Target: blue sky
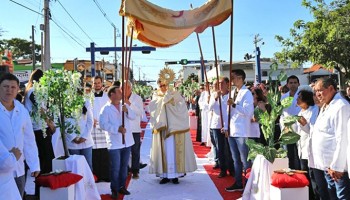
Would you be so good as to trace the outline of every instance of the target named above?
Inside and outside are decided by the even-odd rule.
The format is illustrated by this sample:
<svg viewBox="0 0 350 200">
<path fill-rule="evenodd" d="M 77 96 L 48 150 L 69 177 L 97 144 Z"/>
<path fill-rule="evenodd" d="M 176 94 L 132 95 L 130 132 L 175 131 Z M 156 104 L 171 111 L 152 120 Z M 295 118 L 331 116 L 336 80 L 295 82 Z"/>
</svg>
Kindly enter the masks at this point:
<svg viewBox="0 0 350 200">
<path fill-rule="evenodd" d="M 52 17 L 60 26 L 72 34 L 80 44 L 78 44 L 51 22 L 51 62 L 64 62 L 73 58 L 90 59 L 90 54 L 84 50 L 91 42 L 90 38 L 100 47 L 109 47 L 114 45 L 113 27 L 101 13 L 94 1 L 97 1 L 108 17 L 116 26 L 121 34 L 121 18 L 119 14 L 120 0 L 61 0 L 50 2 Z M 297 19 L 303 19 L 307 21 L 313 20 L 308 10 L 301 6 L 301 0 L 236 0 L 234 6 L 234 61 L 242 61 L 245 53 L 253 53 L 254 49 L 253 38 L 258 33 L 265 43 L 261 48 L 261 57 L 272 57 L 275 52 L 281 49 L 280 44 L 274 39 L 275 35 L 288 36 L 289 30 Z M 160 69 L 164 67 L 164 61 L 177 61 L 182 59 L 199 60 L 200 55 L 195 33 L 181 43 L 169 48 L 158 49 L 150 54 L 144 56 L 139 52 L 133 52 L 132 57 L 134 64 L 134 71 L 138 72 L 138 68 L 141 68 L 141 79 L 144 75 L 148 79 L 156 79 Z M 35 37 L 36 43 L 40 43 L 40 24 L 44 22 L 41 16 L 8 0 L 1 0 L 2 16 L 0 20 L 0 26 L 5 32 L 0 39 L 8 39 L 16 37 L 29 40 L 32 24 L 36 27 Z M 217 51 L 219 59 L 229 61 L 230 19 L 215 28 Z M 204 4 L 207 0 L 149 0 L 154 4 L 174 10 L 181 10 L 188 9 L 191 2 L 194 8 Z M 213 42 L 210 28 L 200 35 L 204 58 L 208 60 L 214 60 Z M 43 0 L 13 0 L 42 14 Z M 104 59 L 112 62 L 115 54 L 111 53 L 106 56 L 96 55 L 96 60 Z M 85 35 L 63 9 L 61 3 L 89 37 Z M 182 66 L 172 66 L 176 73 Z M 120 36 L 117 40 L 117 46 L 121 46 Z M 133 41 L 140 46 L 146 46 L 137 41 Z"/>
</svg>

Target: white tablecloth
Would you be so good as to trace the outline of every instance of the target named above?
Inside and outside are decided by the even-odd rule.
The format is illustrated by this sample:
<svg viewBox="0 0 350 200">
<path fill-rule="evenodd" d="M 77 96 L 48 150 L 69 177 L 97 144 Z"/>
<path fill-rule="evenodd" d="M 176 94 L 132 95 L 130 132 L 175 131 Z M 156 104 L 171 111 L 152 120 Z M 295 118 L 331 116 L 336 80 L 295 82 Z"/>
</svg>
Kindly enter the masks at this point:
<svg viewBox="0 0 350 200">
<path fill-rule="evenodd" d="M 88 165 L 84 156 L 78 155 L 72 155 L 67 159 L 66 160 L 66 170 L 70 171 L 73 173 L 83 176 L 83 179 L 76 184 L 75 189 L 75 200 L 100 200 L 101 198 L 97 189 L 94 179 L 93 175 Z"/>
</svg>

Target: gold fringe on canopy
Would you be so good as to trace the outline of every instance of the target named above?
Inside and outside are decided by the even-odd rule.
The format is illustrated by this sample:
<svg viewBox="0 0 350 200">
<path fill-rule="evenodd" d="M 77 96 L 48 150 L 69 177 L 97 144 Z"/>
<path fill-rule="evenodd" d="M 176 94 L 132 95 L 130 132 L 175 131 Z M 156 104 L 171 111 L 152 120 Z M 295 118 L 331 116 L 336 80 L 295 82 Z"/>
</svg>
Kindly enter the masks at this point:
<svg viewBox="0 0 350 200">
<path fill-rule="evenodd" d="M 173 10 L 163 8 L 144 0 L 123 0 L 119 13 L 120 15 L 128 18 L 128 35 L 130 36 L 132 26 L 134 29 L 134 33 L 133 37 L 149 45 L 156 47 L 168 47 L 177 44 L 189 36 L 193 32 L 202 33 L 208 26 L 217 26 L 226 20 L 231 14 L 232 5 L 231 0 L 208 0 L 205 4 L 200 7 L 190 10 L 173 11 Z"/>
</svg>

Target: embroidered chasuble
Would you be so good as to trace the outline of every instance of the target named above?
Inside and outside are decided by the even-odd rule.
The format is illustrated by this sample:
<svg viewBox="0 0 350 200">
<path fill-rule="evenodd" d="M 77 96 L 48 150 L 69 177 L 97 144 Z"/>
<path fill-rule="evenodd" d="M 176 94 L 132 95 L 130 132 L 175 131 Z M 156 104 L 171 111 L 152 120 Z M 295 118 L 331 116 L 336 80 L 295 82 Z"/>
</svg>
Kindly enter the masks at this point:
<svg viewBox="0 0 350 200">
<path fill-rule="evenodd" d="M 189 131 L 189 118 L 186 104 L 182 96 L 176 91 L 169 91 L 163 94 L 159 91 L 154 94 L 154 95 L 149 105 L 151 118 L 150 119 L 151 126 L 153 133 L 149 172 L 160 176 L 165 173 L 183 173 L 195 171 L 197 168 L 192 143 Z M 164 153 L 170 149 L 175 154 L 175 166 L 167 166 L 170 165 L 174 165 L 174 163 L 167 162 L 166 153 Z M 171 169 L 175 171 L 169 172 L 168 169 Z M 173 140 L 174 142 L 168 143 Z"/>
</svg>

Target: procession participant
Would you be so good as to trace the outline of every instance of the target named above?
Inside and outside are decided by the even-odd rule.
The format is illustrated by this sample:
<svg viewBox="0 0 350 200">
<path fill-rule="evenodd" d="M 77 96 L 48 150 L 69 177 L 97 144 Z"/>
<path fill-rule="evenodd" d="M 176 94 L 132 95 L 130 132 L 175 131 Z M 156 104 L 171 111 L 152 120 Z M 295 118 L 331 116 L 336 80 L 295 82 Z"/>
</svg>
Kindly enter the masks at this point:
<svg viewBox="0 0 350 200">
<path fill-rule="evenodd" d="M 134 143 L 130 121 L 136 118 L 135 114 L 130 107 L 130 102 L 127 102 L 123 105 L 121 105 L 122 96 L 122 92 L 118 87 L 111 85 L 108 90 L 108 96 L 110 100 L 106 105 L 102 108 L 100 116 L 100 127 L 108 133 L 106 136 L 107 137 L 108 149 L 110 161 L 110 175 L 111 183 L 110 187 L 112 192 L 112 198 L 118 198 L 118 193 L 129 195 L 130 193 L 126 188 L 126 180 L 128 172 L 128 164 L 130 156 L 131 151 L 131 147 Z M 124 125 L 122 120 L 124 113 Z"/>
<path fill-rule="evenodd" d="M 281 101 L 286 98 L 289 97 L 293 97 L 293 99 L 292 103 L 289 107 L 284 109 L 280 118 L 280 123 L 281 131 L 283 132 L 284 127 L 283 125 L 283 121 L 285 117 L 290 116 L 297 116 L 301 109 L 297 104 L 298 92 L 298 88 L 300 84 L 299 79 L 296 75 L 292 75 L 287 78 L 287 86 L 289 90 L 288 92 L 283 95 L 282 94 Z M 300 162 L 298 156 L 298 150 L 296 144 L 287 144 L 285 147 L 287 151 L 287 155 L 289 162 L 289 168 L 294 169 L 300 169 Z M 295 132 L 297 132 L 297 127 L 296 122 L 292 127 Z"/>
<path fill-rule="evenodd" d="M 54 123 L 50 118 L 46 119 L 47 126 L 46 131 L 45 138 L 43 132 L 39 124 L 35 120 L 35 119 L 31 117 L 32 121 L 32 124 L 35 136 L 37 146 L 39 155 L 41 173 L 48 173 L 52 171 L 52 159 L 54 159 L 54 152 L 52 144 L 52 134 L 55 134 L 56 128 Z M 38 82 L 43 75 L 43 71 L 39 69 L 35 69 L 32 73 L 29 80 L 25 90 L 24 104 L 31 116 L 33 112 L 39 112 L 36 108 L 37 104 L 35 100 L 34 90 L 33 86 L 34 82 Z"/>
<path fill-rule="evenodd" d="M 132 159 L 131 164 L 132 178 L 136 179 L 139 178 L 140 163 L 141 137 L 140 138 L 141 132 L 141 126 L 140 126 L 142 115 L 144 112 L 142 98 L 138 95 L 132 92 L 132 83 L 129 81 L 127 81 L 124 87 L 126 92 L 125 93 L 125 102 L 130 105 L 131 110 L 133 110 L 136 116 L 135 119 L 130 120 L 131 129 L 133 137 L 135 143 L 134 144 L 131 148 L 131 157 Z"/>
<path fill-rule="evenodd" d="M 0 199 L 5 199 L 18 200 L 22 199 L 16 186 L 16 184 L 13 178 L 13 171 L 15 170 L 17 163 L 18 159 L 20 158 L 22 154 L 21 151 L 17 148 L 13 147 L 10 151 L 5 147 L 1 141 L 0 142 Z"/>
<path fill-rule="evenodd" d="M 208 98 L 209 94 L 207 90 L 204 86 L 205 85 L 201 85 L 200 90 L 201 90 L 201 94 L 199 100 L 198 99 L 198 104 L 200 108 L 201 122 L 201 145 L 206 145 L 204 144 L 208 141 L 207 140 L 209 133 L 208 119 L 209 109 Z"/>
<path fill-rule="evenodd" d="M 168 89 L 168 84 L 175 78 L 175 74 L 170 68 L 164 68 L 160 73 L 160 78 L 157 82 L 160 89 L 155 92 L 149 106 L 151 114 L 151 118 L 150 121 L 153 132 L 149 172 L 161 178 L 160 184 L 168 183 L 171 179 L 174 184 L 178 184 L 179 182 L 178 178 L 188 172 L 195 171 L 197 168 L 191 139 L 189 131 L 189 123 L 184 122 L 189 122 L 188 111 L 186 103 L 181 95 L 176 91 Z"/>
<path fill-rule="evenodd" d="M 109 156 L 107 146 L 106 136 L 105 132 L 100 128 L 99 121 L 99 117 L 101 109 L 109 100 L 107 93 L 103 91 L 104 89 L 102 85 L 103 81 L 101 76 L 95 76 L 93 81 L 94 97 L 92 101 L 93 105 L 92 107 L 93 119 L 93 125 L 92 136 L 94 144 L 92 150 L 92 166 L 93 172 L 97 177 L 99 181 L 105 181 L 110 182 L 109 175 Z"/>
<path fill-rule="evenodd" d="M 242 172 L 246 173 L 247 169 L 251 167 L 251 162 L 247 160 L 248 156 L 248 147 L 246 144 L 247 139 L 255 136 L 251 132 L 251 120 L 253 116 L 254 112 L 254 101 L 253 96 L 249 89 L 246 88 L 244 84 L 246 76 L 245 72 L 240 69 L 232 70 L 232 78 L 233 84 L 235 88 L 232 92 L 232 96 L 227 102 L 228 105 L 231 106 L 229 138 L 228 139 L 231 152 L 234 164 L 235 174 L 234 176 L 235 182 L 230 186 L 224 189 L 229 192 L 238 191 L 243 189 Z"/>
<path fill-rule="evenodd" d="M 350 105 L 341 95 L 337 90 L 337 86 L 335 82 L 332 78 L 322 78 L 317 81 L 315 86 L 316 96 L 323 105 L 314 125 L 313 134 L 311 145 L 315 168 L 323 170 L 328 184 L 328 191 L 330 195 L 330 199 L 350 199 L 350 182 L 348 172 L 346 159 L 348 154 L 347 150 L 348 142 L 348 129 L 347 124 L 350 117 Z"/>
<path fill-rule="evenodd" d="M 307 85 L 307 86 L 300 88 L 299 89 L 297 103 L 301 110 L 298 115 L 300 117 L 298 121 L 297 126 L 298 133 L 301 137 L 297 143 L 298 150 L 301 166 L 301 170 L 307 171 L 306 175 L 311 184 L 312 183 L 311 176 L 311 170 L 309 170 L 310 140 L 311 134 L 310 129 L 312 125 L 311 119 L 318 115 L 319 111 L 318 107 L 315 103 L 313 99 L 313 92 L 311 87 Z M 313 187 L 309 187 L 309 196 L 312 200 L 316 197 L 313 191 Z"/>
<path fill-rule="evenodd" d="M 38 155 L 38 151 L 31 121 L 28 111 L 19 101 L 15 100 L 15 98 L 19 89 L 19 80 L 14 74 L 6 73 L 1 76 L 0 81 L 0 121 L 3 123 L 0 127 L 0 140 L 9 151 L 14 147 L 18 148 L 23 154 L 18 161 L 13 174 L 19 191 L 22 197 L 24 193 L 25 180 L 24 159 L 28 165 L 31 172 L 31 177 L 37 177 L 40 172 L 40 167 Z"/>
<path fill-rule="evenodd" d="M 93 168 L 92 161 L 92 151 L 93 141 L 91 133 L 92 131 L 93 125 L 93 121 L 91 104 L 89 100 L 86 100 L 82 109 L 82 114 L 78 122 L 79 129 L 80 133 L 75 132 L 71 133 L 67 133 L 66 136 L 67 146 L 70 154 L 73 155 L 83 155 L 85 158 L 92 172 Z M 74 119 L 70 118 L 67 121 L 73 125 L 77 123 Z"/>
<path fill-rule="evenodd" d="M 200 88 L 200 90 L 196 90 L 194 95 L 193 102 L 195 110 L 195 115 L 197 118 L 196 136 L 196 141 L 201 143 L 202 146 L 205 145 L 202 141 L 202 124 L 201 126 L 202 121 L 201 110 L 200 111 L 199 101 L 201 94 L 203 90 L 203 88 Z"/>
<path fill-rule="evenodd" d="M 210 130 L 214 137 L 216 148 L 217 148 L 216 155 L 218 157 L 220 172 L 217 178 L 221 178 L 227 176 L 227 170 L 229 170 L 232 174 L 233 170 L 233 165 L 232 160 L 230 154 L 228 142 L 223 129 L 227 130 L 227 101 L 229 97 L 229 93 L 228 88 L 229 84 L 229 80 L 226 76 L 219 79 L 219 89 L 212 93 L 212 95 L 209 101 L 209 110 L 213 110 L 211 123 L 210 126 Z M 220 111 L 220 102 L 221 100 L 221 108 L 222 114 Z M 226 155 L 229 154 L 229 156 Z"/>
<path fill-rule="evenodd" d="M 313 155 L 312 150 L 312 138 L 315 137 L 313 133 L 314 126 L 319 113 L 321 107 L 322 107 L 323 103 L 320 102 L 316 95 L 316 91 L 314 89 L 315 83 L 309 84 L 311 85 L 309 86 L 313 88 L 313 99 L 318 109 L 318 113 L 311 116 L 309 124 L 310 128 L 309 152 L 308 159 L 309 170 L 310 170 L 311 185 L 313 189 L 315 195 L 315 199 L 319 199 L 324 200 L 330 199 L 328 191 L 328 185 L 324 175 L 324 171 L 319 169 L 316 169 L 314 163 Z"/>
</svg>

